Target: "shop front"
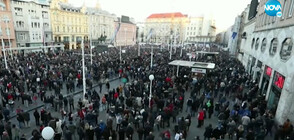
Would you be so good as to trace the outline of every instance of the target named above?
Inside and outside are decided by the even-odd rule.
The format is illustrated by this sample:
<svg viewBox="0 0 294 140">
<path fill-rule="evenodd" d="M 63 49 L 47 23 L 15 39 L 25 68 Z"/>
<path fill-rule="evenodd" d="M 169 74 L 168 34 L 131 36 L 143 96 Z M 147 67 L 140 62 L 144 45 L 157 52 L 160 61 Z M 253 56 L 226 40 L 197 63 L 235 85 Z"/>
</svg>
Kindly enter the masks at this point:
<svg viewBox="0 0 294 140">
<path fill-rule="evenodd" d="M 269 95 L 267 107 L 273 114 L 275 114 L 278 106 L 279 101 L 282 91 L 285 79 L 285 77 L 281 74 L 279 72 L 275 72 Z"/>
<path fill-rule="evenodd" d="M 259 69 L 256 74 L 256 78 L 255 81 L 257 81 L 259 83 L 262 72 L 261 73 L 262 67 L 262 62 L 258 60 L 257 65 L 258 70 Z"/>
<path fill-rule="evenodd" d="M 262 83 L 260 89 L 261 87 L 261 94 L 262 96 L 266 96 L 267 91 L 269 84 L 270 79 L 272 71 L 272 68 L 266 65 L 264 69 L 263 78 Z"/>
</svg>

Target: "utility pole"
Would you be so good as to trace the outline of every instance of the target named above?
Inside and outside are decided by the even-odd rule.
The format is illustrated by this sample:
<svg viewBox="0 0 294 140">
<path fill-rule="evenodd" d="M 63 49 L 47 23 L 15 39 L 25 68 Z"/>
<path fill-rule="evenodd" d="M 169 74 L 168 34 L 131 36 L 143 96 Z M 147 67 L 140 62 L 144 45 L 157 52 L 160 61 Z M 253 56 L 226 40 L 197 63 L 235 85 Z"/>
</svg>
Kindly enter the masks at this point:
<svg viewBox="0 0 294 140">
<path fill-rule="evenodd" d="M 6 32 L 8 39 L 9 43 L 10 55 L 12 60 L 13 60 L 13 56 L 11 48 L 10 34 L 10 30 L 8 31 L 6 30 Z M 4 17 L 6 18 L 3 18 L 3 22 L 4 21 L 6 25 L 6 29 L 9 29 L 11 28 L 8 28 L 8 21 L 10 21 L 8 17 Z"/>
</svg>

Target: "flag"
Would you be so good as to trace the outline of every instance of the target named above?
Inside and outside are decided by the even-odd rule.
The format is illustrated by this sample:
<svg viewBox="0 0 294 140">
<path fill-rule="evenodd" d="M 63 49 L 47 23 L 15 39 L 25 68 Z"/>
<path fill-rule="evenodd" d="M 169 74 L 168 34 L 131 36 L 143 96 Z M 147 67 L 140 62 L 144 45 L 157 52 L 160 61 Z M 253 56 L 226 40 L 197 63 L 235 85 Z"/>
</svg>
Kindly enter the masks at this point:
<svg viewBox="0 0 294 140">
<path fill-rule="evenodd" d="M 150 39 L 153 32 L 153 28 L 151 28 L 147 37 L 147 41 Z"/>
<path fill-rule="evenodd" d="M 113 36 L 111 40 L 111 42 L 112 44 L 115 39 L 120 28 L 121 23 L 118 23 L 118 24 L 117 28 L 116 28 Z"/>
<path fill-rule="evenodd" d="M 232 37 L 234 40 L 237 35 L 237 32 L 233 32 Z"/>
</svg>

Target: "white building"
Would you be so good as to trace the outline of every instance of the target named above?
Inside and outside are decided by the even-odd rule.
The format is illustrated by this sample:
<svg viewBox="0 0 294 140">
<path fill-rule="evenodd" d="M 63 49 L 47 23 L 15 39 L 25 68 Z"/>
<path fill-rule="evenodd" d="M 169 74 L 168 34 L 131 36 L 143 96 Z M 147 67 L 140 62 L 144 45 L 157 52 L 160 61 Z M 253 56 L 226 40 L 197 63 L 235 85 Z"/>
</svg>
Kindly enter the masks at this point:
<svg viewBox="0 0 294 140">
<path fill-rule="evenodd" d="M 243 39 L 240 47 L 244 54 L 241 58 L 241 61 L 259 84 L 261 90 L 261 94 L 265 95 L 265 99 L 267 100 L 267 107 L 275 116 L 277 123 L 282 124 L 288 118 L 292 123 L 294 120 L 294 106 L 293 102 L 294 98 L 294 60 L 293 51 L 294 29 L 294 20 L 293 16 L 294 8 L 294 1 L 281 0 L 283 16 L 281 18 L 275 17 L 271 17 L 265 14 L 263 5 L 258 7 L 256 19 L 246 22 L 243 33 L 246 32 L 246 40 Z M 268 0 L 261 0 L 259 4 L 264 5 Z M 257 3 L 257 0 L 252 0 Z"/>
<path fill-rule="evenodd" d="M 145 41 L 144 35 L 145 37 L 144 33 L 145 29 L 144 30 L 145 27 L 143 23 L 138 23 L 136 24 L 137 28 L 137 42 L 140 43 Z"/>
<path fill-rule="evenodd" d="M 216 20 L 204 17 L 189 17 L 189 22 L 185 30 L 185 40 L 190 42 L 199 43 L 205 43 L 214 42 L 216 34 L 215 21 Z"/>
<path fill-rule="evenodd" d="M 115 21 L 117 17 L 113 14 L 110 14 L 109 12 L 102 10 L 97 6 L 94 8 L 87 8 L 85 14 L 88 15 L 89 25 L 89 35 L 91 39 L 92 37 L 92 44 L 95 45 L 99 44 L 100 41 L 100 43 L 102 42 L 98 39 L 104 36 L 106 37 L 105 43 L 106 42 L 110 42 L 111 38 L 114 36 L 115 28 Z"/>
<path fill-rule="evenodd" d="M 45 45 L 45 46 L 53 44 L 52 43 L 52 33 L 50 21 L 49 8 L 49 4 L 48 0 L 12 0 L 11 2 L 11 6 L 14 24 L 16 35 L 17 47 L 24 47 L 41 46 Z"/>
</svg>

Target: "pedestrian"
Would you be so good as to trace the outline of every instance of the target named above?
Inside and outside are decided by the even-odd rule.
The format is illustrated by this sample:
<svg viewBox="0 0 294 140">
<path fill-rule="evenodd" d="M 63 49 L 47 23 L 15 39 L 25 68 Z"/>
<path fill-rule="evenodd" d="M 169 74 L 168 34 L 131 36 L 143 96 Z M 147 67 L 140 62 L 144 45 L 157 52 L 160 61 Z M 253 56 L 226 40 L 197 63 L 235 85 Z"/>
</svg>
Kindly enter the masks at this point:
<svg viewBox="0 0 294 140">
<path fill-rule="evenodd" d="M 38 127 L 40 124 L 40 115 L 38 111 L 37 110 L 36 108 L 33 114 L 35 118 L 36 124 Z"/>
<path fill-rule="evenodd" d="M 19 140 L 20 138 L 20 129 L 15 126 L 17 125 L 13 124 L 12 127 L 11 131 L 12 133 L 12 138 L 10 139 L 15 140 Z"/>
<path fill-rule="evenodd" d="M 209 140 L 212 136 L 213 129 L 211 124 L 209 124 L 205 129 L 204 136 L 204 140 Z"/>
<path fill-rule="evenodd" d="M 201 110 L 198 114 L 198 126 L 196 127 L 200 128 L 204 123 L 204 116 L 205 118 L 204 114 L 205 115 L 203 110 Z"/>
</svg>

